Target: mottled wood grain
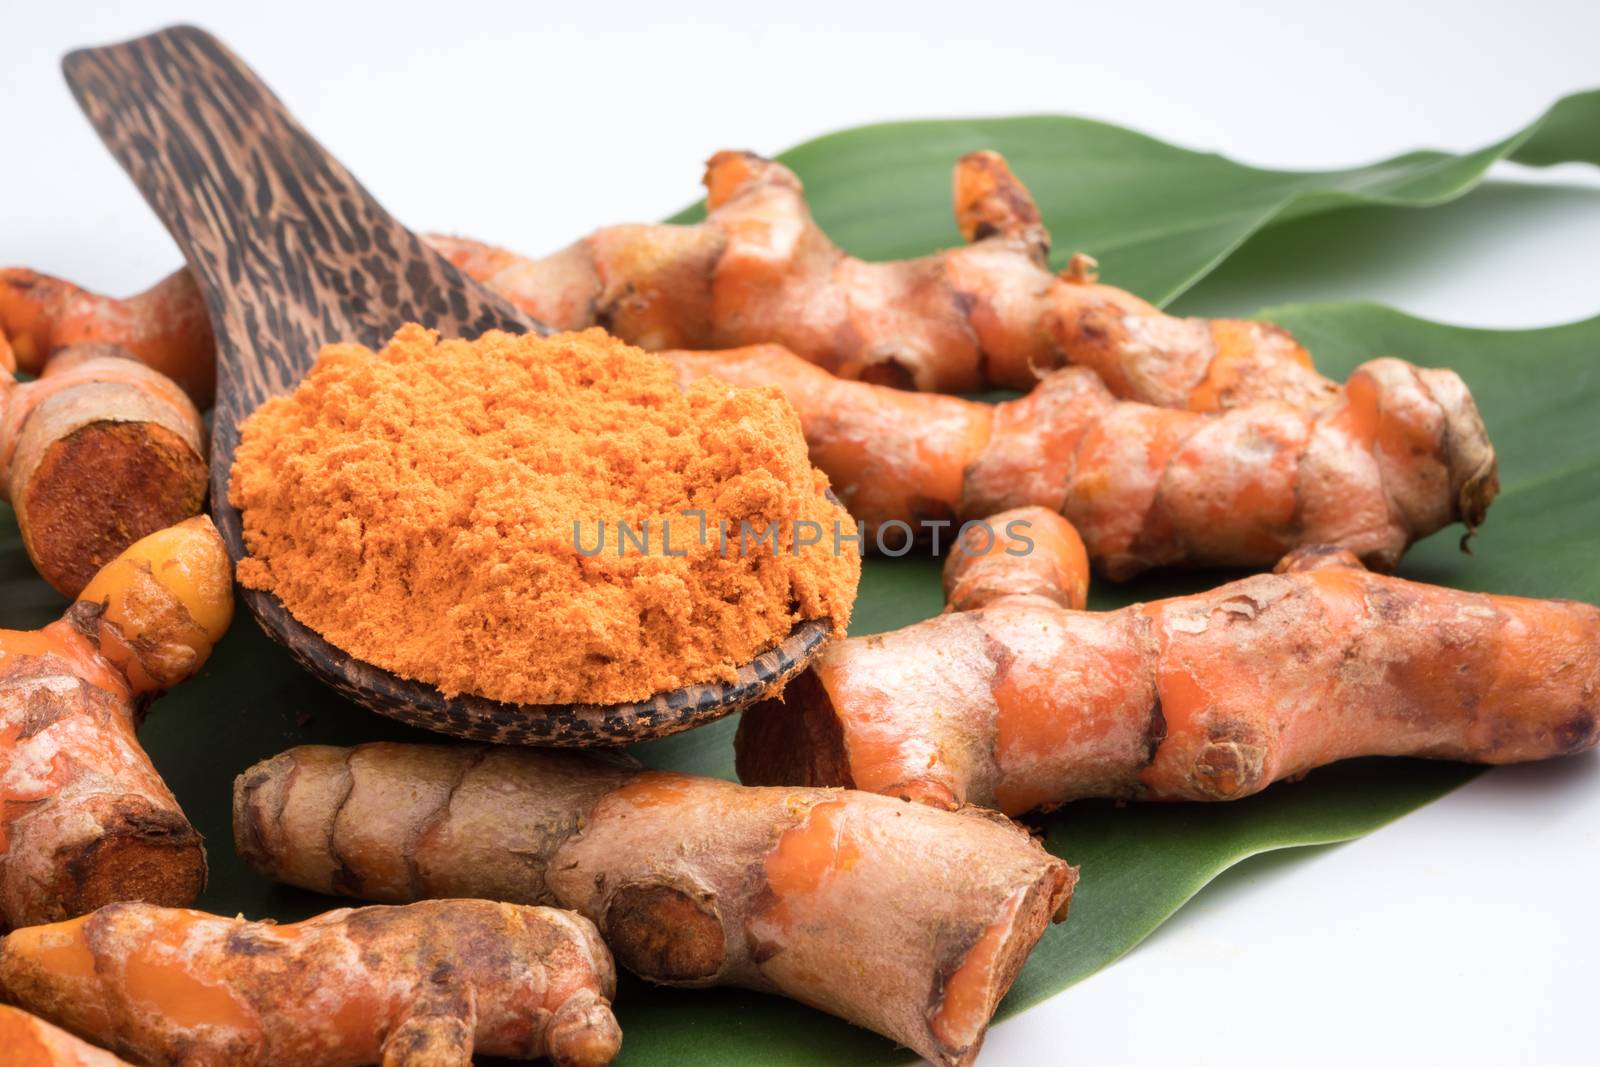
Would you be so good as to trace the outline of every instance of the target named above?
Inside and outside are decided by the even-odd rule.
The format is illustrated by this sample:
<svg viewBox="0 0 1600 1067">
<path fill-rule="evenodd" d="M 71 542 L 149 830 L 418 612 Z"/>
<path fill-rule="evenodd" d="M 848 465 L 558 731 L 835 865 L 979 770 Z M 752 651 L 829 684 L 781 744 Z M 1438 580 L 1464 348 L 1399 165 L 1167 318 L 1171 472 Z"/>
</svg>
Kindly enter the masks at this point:
<svg viewBox="0 0 1600 1067">
<path fill-rule="evenodd" d="M 422 322 L 447 336 L 474 337 L 492 328 L 521 332 L 546 329 L 456 270 L 389 214 L 296 120 L 258 77 L 214 37 L 194 27 L 175 27 L 122 44 L 74 51 L 62 62 L 66 79 L 92 124 L 169 229 L 201 285 L 218 343 L 218 385 L 211 454 L 211 494 L 214 517 L 235 561 L 245 556 L 240 515 L 227 501 L 228 480 L 242 421 L 266 398 L 292 390 L 326 342 L 351 341 L 378 347 L 404 322 Z M 242 589 L 239 593 L 264 629 L 319 678 L 365 707 L 416 725 L 477 740 L 546 745 L 608 745 L 680 731 L 740 709 L 799 671 L 827 639 L 828 620 L 804 621 L 785 640 L 741 670 L 734 683 L 686 687 L 634 705 L 513 706 L 475 698 L 446 699 L 436 690 L 348 656 L 293 618 L 275 596 Z"/>
</svg>

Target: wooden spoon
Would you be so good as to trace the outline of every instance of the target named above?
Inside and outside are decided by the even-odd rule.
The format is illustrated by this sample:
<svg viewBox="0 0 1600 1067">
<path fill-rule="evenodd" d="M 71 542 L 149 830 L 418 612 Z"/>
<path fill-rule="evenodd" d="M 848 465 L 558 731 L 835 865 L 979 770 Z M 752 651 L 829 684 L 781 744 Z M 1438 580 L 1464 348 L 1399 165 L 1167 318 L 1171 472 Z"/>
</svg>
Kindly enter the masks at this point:
<svg viewBox="0 0 1600 1067">
<path fill-rule="evenodd" d="M 377 348 L 406 321 L 422 322 L 448 336 L 473 337 L 489 329 L 545 332 L 545 328 L 461 274 L 387 213 L 295 120 L 261 80 L 215 38 L 194 27 L 174 27 L 124 44 L 74 51 L 62 62 L 66 79 L 89 119 L 175 238 L 203 291 L 218 344 L 219 372 L 211 454 L 211 502 L 215 519 L 235 562 L 245 556 L 240 513 L 227 502 L 229 475 L 243 420 L 266 398 L 291 391 L 326 342 L 357 342 Z M 638 703 L 611 705 L 510 705 L 468 695 L 446 700 L 439 690 L 353 658 L 292 617 L 276 597 L 260 591 L 240 590 L 260 625 L 318 677 L 364 706 L 414 725 L 479 740 L 565 746 L 607 745 L 677 732 L 740 709 L 802 669 L 829 636 L 829 620 L 802 621 L 780 644 L 737 671 L 737 681 L 683 687 Z"/>
</svg>

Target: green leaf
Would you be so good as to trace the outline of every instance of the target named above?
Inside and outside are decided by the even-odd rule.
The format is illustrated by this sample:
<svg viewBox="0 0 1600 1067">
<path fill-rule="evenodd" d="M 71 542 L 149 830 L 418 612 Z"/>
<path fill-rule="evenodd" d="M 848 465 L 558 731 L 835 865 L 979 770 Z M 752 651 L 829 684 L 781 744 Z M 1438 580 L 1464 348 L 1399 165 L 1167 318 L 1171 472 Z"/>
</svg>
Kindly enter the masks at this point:
<svg viewBox="0 0 1600 1067">
<path fill-rule="evenodd" d="M 1465 155 L 1420 150 L 1358 168 L 1296 173 L 1252 168 L 1213 153 L 1189 151 L 1120 127 L 1082 118 L 1059 116 L 895 122 L 848 129 L 809 141 L 779 155 L 802 177 L 816 219 L 841 246 L 864 259 L 892 259 L 928 254 L 959 240 L 951 216 L 950 170 L 958 156 L 977 149 L 998 149 L 1034 194 L 1054 239 L 1053 261 L 1058 268 L 1077 250 L 1099 258 L 1103 279 L 1164 305 L 1200 280 L 1254 233 L 1275 222 L 1357 205 L 1431 206 L 1457 198 L 1475 187 L 1493 162 L 1505 159 L 1539 167 L 1564 162 L 1600 163 L 1600 89 L 1565 97 L 1528 126 L 1496 143 Z M 699 207 L 676 216 L 680 222 L 700 217 Z"/>
<path fill-rule="evenodd" d="M 1503 489 L 1467 556 L 1458 549 L 1458 533 L 1448 530 L 1414 547 L 1400 570 L 1405 577 L 1463 588 L 1531 596 L 1564 596 L 1600 602 L 1600 570 L 1593 557 L 1593 531 L 1600 528 L 1600 440 L 1591 430 L 1600 402 L 1600 318 L 1563 327 L 1522 331 L 1473 330 L 1431 323 L 1376 305 L 1346 303 L 1279 307 L 1261 314 L 1290 328 L 1337 378 L 1374 354 L 1400 354 L 1422 365 L 1455 367 L 1472 387 L 1500 454 Z M 1047 932 L 998 1013 L 1001 1018 L 1043 1000 L 1125 954 L 1215 876 L 1246 857 L 1270 850 L 1343 841 L 1363 835 L 1442 795 L 1479 773 L 1477 768 L 1416 760 L 1359 760 L 1318 770 L 1299 783 L 1278 784 L 1257 797 L 1224 805 L 1126 806 L 1081 802 L 1038 821 L 1050 850 L 1081 866 L 1082 877 L 1068 922 Z M 894 617 L 925 617 L 939 610 L 938 568 L 927 560 L 870 560 L 864 572 L 858 632 L 875 632 Z M 725 723 L 637 748 L 648 762 L 724 774 L 733 724 Z M 739 1053 L 783 1056 L 777 1062 L 800 1064 L 839 1062 L 804 1045 L 793 1048 L 756 1028 L 776 1025 L 783 1012 L 768 1004 L 755 1022 L 741 1010 L 727 1020 Z M 1098 611 L 1213 585 L 1218 575 L 1155 575 L 1124 586 L 1096 585 L 1089 606 Z M 898 1062 L 888 1051 L 872 1052 L 867 1042 L 851 1062 Z M 652 1054 L 637 1062 L 656 1062 L 654 1029 L 645 1034 Z M 823 1029 L 796 1025 L 793 1033 L 811 1038 Z"/>
<path fill-rule="evenodd" d="M 1266 221 L 1361 200 L 1421 204 L 1457 196 L 1479 178 L 1490 159 L 1508 155 L 1534 163 L 1596 158 L 1600 93 L 1570 98 L 1517 137 L 1466 157 L 1416 153 L 1388 163 L 1332 175 L 1276 175 L 1174 148 L 1103 124 L 1060 118 L 902 124 L 840 133 L 803 146 L 787 156 L 803 172 L 822 221 L 852 250 L 876 259 L 928 251 L 953 239 L 946 204 L 949 165 L 962 150 L 993 145 L 1007 152 L 1033 187 L 1064 251 L 1083 246 L 1104 257 L 1111 277 L 1160 296 L 1176 293 Z M 1600 600 L 1600 571 L 1589 557 L 1600 514 L 1600 444 L 1589 425 L 1600 401 L 1600 320 L 1550 330 L 1499 332 L 1440 327 L 1369 304 L 1280 307 L 1264 314 L 1294 330 L 1329 372 L 1341 376 L 1360 360 L 1383 353 L 1458 369 L 1472 386 L 1500 451 L 1505 490 L 1467 557 L 1449 531 L 1419 546 L 1405 562 L 1406 575 L 1468 588 Z M 1349 839 L 1379 827 L 1469 779 L 1476 770 L 1451 764 L 1369 759 L 1332 767 L 1228 805 L 1126 806 L 1081 802 L 1037 822 L 1051 850 L 1081 866 L 1083 874 L 1070 921 L 1048 932 L 1000 1010 L 1003 1017 L 1050 996 L 1123 955 L 1222 870 L 1257 852 Z M 229 803 L 232 777 L 250 763 L 296 744 L 393 739 L 440 740 L 347 705 L 302 672 L 246 618 L 240 618 L 202 675 L 155 704 L 141 737 L 209 845 L 212 875 L 203 908 L 290 921 L 342 903 L 269 883 L 244 868 L 232 851 Z M 626 1036 L 623 1063 L 893 1064 L 910 1058 L 882 1039 L 782 999 L 733 990 L 667 991 L 625 979 L 617 1005 Z M 938 565 L 927 559 L 874 559 L 865 568 L 854 632 L 867 633 L 903 626 L 940 610 Z M 0 626 L 33 627 L 57 617 L 65 603 L 31 573 L 9 512 L 0 507 Z M 635 748 L 653 764 L 731 778 L 731 721 Z M 1177 574 L 1095 589 L 1090 606 L 1096 609 L 1208 587 L 1227 576 Z"/>
</svg>

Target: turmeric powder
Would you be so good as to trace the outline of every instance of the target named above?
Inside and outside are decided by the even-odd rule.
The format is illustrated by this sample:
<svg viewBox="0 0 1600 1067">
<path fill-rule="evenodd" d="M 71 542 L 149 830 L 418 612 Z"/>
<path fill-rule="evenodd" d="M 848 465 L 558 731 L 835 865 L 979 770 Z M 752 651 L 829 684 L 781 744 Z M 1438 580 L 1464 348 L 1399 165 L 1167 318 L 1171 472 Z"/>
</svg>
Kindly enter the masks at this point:
<svg viewBox="0 0 1600 1067">
<path fill-rule="evenodd" d="M 847 625 L 860 567 L 854 526 L 809 461 L 798 418 L 777 393 L 706 382 L 680 391 L 666 362 L 594 330 L 545 339 L 492 332 L 474 342 L 448 340 L 414 324 L 401 330 L 380 353 L 355 345 L 329 345 L 295 393 L 266 403 L 244 423 L 229 498 L 241 510 L 248 558 L 237 569 L 242 584 L 275 594 L 295 617 L 353 656 L 443 690 L 518 704 L 619 703 L 690 685 L 734 678 L 736 669 L 781 641 L 802 620 L 827 619 L 840 634 Z"/>
</svg>

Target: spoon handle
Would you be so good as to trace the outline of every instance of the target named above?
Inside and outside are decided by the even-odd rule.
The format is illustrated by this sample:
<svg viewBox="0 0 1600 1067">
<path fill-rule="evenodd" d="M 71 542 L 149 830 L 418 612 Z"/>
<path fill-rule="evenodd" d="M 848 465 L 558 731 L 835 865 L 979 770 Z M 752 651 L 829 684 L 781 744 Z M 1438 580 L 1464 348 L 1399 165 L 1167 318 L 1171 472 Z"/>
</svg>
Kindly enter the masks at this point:
<svg viewBox="0 0 1600 1067">
<path fill-rule="evenodd" d="M 494 327 L 522 332 L 542 327 L 459 272 L 399 223 L 299 124 L 260 79 L 216 38 L 194 27 L 178 26 L 121 44 L 73 51 L 62 61 L 66 80 L 92 124 L 173 235 L 203 291 L 219 348 L 219 391 L 213 433 L 212 501 L 225 506 L 226 482 L 240 422 L 265 399 L 293 388 L 324 343 L 344 340 L 378 346 L 401 324 L 416 320 L 451 336 L 474 336 Z M 235 530 L 225 530 L 233 548 L 240 548 Z"/>
<path fill-rule="evenodd" d="M 76 51 L 64 59 L 65 76 L 92 123 L 173 234 L 204 293 L 219 348 L 218 398 L 212 431 L 212 514 L 235 560 L 244 556 L 240 515 L 227 502 L 228 479 L 240 423 L 260 402 L 290 389 L 310 367 L 320 346 L 336 340 L 378 345 L 406 321 L 418 321 L 447 335 L 472 337 L 490 328 L 524 331 L 545 329 L 459 273 L 398 223 L 297 123 L 259 79 L 213 37 L 192 27 L 177 27 L 120 45 Z M 775 690 L 812 660 L 832 633 L 827 619 L 799 621 L 785 640 L 737 670 L 733 679 L 683 687 L 628 705 L 505 705 L 466 694 L 446 699 L 439 690 L 355 659 L 298 621 L 268 592 L 240 588 L 239 595 L 266 631 L 317 677 L 358 703 L 406 722 L 463 737 L 507 743 L 578 746 L 610 745 L 677 732 L 736 711 Z"/>
</svg>

